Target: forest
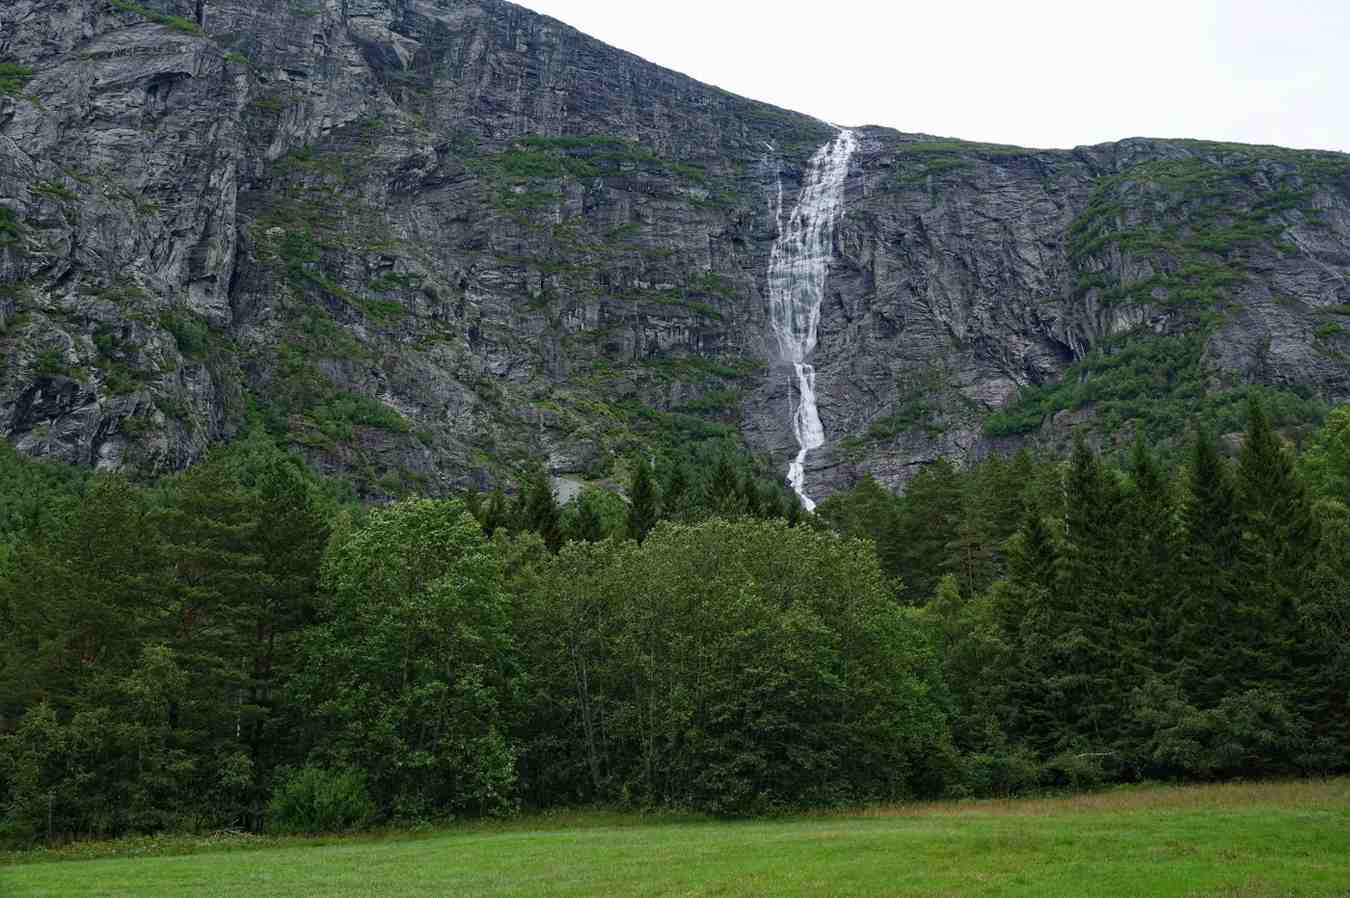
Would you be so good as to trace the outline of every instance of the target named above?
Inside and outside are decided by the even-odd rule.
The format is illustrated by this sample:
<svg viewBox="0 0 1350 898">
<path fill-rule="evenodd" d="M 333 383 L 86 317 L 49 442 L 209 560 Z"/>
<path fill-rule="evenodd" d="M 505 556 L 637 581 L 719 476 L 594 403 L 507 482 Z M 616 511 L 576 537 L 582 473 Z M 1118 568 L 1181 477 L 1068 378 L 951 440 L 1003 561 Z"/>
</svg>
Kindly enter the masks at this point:
<svg viewBox="0 0 1350 898">
<path fill-rule="evenodd" d="M 119 834 L 219 830 L 325 832 L 580 806 L 685 808 L 729 817 L 932 797 L 996 796 L 1142 780 L 1209 780 L 1328 774 L 1350 770 L 1350 408 L 1336 408 L 1319 429 L 1286 438 L 1253 398 L 1242 434 L 1195 433 L 1167 457 L 1128 435 L 1096 449 L 1080 438 L 1067 459 L 1025 451 L 958 469 L 942 461 L 925 466 L 898 498 L 869 480 L 805 513 L 764 464 L 715 441 L 631 463 L 626 495 L 594 487 L 560 507 L 542 471 L 516 492 L 361 506 L 258 431 L 220 448 L 188 471 L 146 482 L 32 462 L 0 447 L 0 842 L 18 846 Z"/>
</svg>

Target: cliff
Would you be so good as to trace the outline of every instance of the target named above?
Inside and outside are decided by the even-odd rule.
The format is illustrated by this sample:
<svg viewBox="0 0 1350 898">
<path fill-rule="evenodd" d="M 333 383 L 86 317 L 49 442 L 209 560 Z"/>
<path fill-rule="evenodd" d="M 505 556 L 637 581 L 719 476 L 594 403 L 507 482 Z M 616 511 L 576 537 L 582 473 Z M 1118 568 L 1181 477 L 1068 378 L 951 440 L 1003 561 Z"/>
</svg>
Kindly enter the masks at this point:
<svg viewBox="0 0 1350 898">
<path fill-rule="evenodd" d="M 0 430 L 26 454 L 148 474 L 182 467 L 252 422 L 268 427 L 321 468 L 350 478 L 365 496 L 490 485 L 540 457 L 557 473 L 604 476 L 630 451 L 731 434 L 783 465 L 797 451 L 789 425 L 792 382 L 768 334 L 765 274 L 783 200 L 793 201 L 812 153 L 836 133 L 825 123 L 719 91 L 604 45 L 554 20 L 493 0 L 16 0 L 0 9 Z M 1165 442 L 1196 416 L 1226 427 L 1244 390 L 1260 384 L 1291 428 L 1350 395 L 1350 156 L 1187 141 L 1135 140 L 1068 151 L 1033 151 L 862 128 L 847 179 L 814 363 L 826 445 L 808 459 L 808 482 L 822 495 L 870 472 L 897 488 L 920 463 L 1061 440 L 1076 425 L 1102 438 L 1140 426 Z"/>
</svg>

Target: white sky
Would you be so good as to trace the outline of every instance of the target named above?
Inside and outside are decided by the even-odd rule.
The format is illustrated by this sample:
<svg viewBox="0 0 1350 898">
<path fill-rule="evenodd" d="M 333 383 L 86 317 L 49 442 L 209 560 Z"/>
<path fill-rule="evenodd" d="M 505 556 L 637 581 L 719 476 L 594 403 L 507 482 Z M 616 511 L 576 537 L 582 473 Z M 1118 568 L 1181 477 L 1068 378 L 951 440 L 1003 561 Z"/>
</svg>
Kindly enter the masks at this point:
<svg viewBox="0 0 1350 898">
<path fill-rule="evenodd" d="M 1200 138 L 1350 151 L 1350 0 L 969 0 L 523 0 L 523 4 L 623 49 L 721 88 L 846 125 L 881 124 L 907 131 L 1036 147 L 1069 147 L 1135 136 Z"/>
</svg>

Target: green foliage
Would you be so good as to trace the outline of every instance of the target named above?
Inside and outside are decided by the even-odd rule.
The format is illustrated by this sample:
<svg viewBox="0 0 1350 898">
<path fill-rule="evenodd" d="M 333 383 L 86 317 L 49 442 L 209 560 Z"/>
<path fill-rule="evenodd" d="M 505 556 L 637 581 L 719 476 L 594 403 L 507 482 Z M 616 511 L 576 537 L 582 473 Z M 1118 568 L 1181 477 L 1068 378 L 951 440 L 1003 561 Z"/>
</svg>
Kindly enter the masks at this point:
<svg viewBox="0 0 1350 898">
<path fill-rule="evenodd" d="M 267 820 L 272 831 L 291 833 L 337 833 L 361 829 L 373 818 L 375 809 L 368 795 L 364 774 L 358 770 L 328 770 L 313 766 L 307 766 L 294 773 L 276 786 L 267 807 Z"/>
<path fill-rule="evenodd" d="M 646 538 L 658 520 L 658 501 L 656 489 L 650 467 L 645 459 L 639 459 L 630 490 L 630 506 L 628 516 L 627 529 L 629 537 L 640 543 Z"/>
<path fill-rule="evenodd" d="M 0 206 L 0 247 L 13 246 L 18 245 L 25 229 L 15 212 L 7 207 Z"/>
<path fill-rule="evenodd" d="M 61 183 L 50 180 L 45 180 L 35 183 L 32 187 L 32 192 L 60 201 L 70 202 L 77 199 L 76 194 L 65 187 Z"/>
<path fill-rule="evenodd" d="M 0 64 L 0 94 L 13 95 L 18 95 L 23 88 L 34 76 L 33 70 L 15 63 L 5 62 Z"/>
<path fill-rule="evenodd" d="M 1188 703 L 1177 689 L 1153 680 L 1134 694 L 1134 715 L 1151 735 L 1144 748 L 1148 762 L 1159 770 L 1210 777 L 1250 775 L 1255 772 L 1279 772 L 1290 767 L 1289 759 L 1298 756 L 1305 741 L 1304 725 L 1280 693 L 1267 690 L 1250 690 L 1225 696 L 1215 708 L 1201 711 Z"/>
<path fill-rule="evenodd" d="M 562 546 L 563 536 L 561 514 L 548 477 L 542 470 L 536 470 L 529 479 L 521 496 L 522 504 L 517 519 L 519 528 L 537 533 L 551 552 L 555 552 Z"/>
<path fill-rule="evenodd" d="M 335 536 L 322 566 L 327 595 L 304 642 L 305 665 L 293 682 L 299 706 L 307 710 L 303 734 L 316 764 L 355 766 L 368 774 L 371 793 L 381 816 L 424 820 L 464 812 L 487 814 L 508 812 L 516 800 L 515 747 L 505 734 L 504 715 L 514 668 L 500 569 L 472 515 L 457 501 L 408 500 L 373 513 L 366 524 Z"/>
<path fill-rule="evenodd" d="M 206 355 L 211 345 L 212 339 L 208 324 L 199 316 L 185 310 L 175 310 L 160 315 L 160 325 L 173 336 L 179 352 L 186 357 L 192 359 L 201 359 Z"/>
<path fill-rule="evenodd" d="M 902 142 L 896 146 L 897 152 L 903 156 L 942 156 L 958 153 L 972 155 L 978 158 L 991 159 L 1021 157 L 1033 154 L 1035 150 L 1015 146 L 956 140 L 947 140 Z"/>
<path fill-rule="evenodd" d="M 1057 412 L 1093 407 L 1092 428 L 1108 433 L 1140 425 L 1150 440 L 1160 444 L 1172 441 L 1194 420 L 1227 432 L 1239 428 L 1248 395 L 1261 395 L 1283 425 L 1320 421 L 1326 410 L 1323 402 L 1280 389 L 1237 386 L 1216 391 L 1211 383 L 1216 375 L 1204 362 L 1205 333 L 1197 332 L 1174 335 L 1131 334 L 1103 344 L 1071 364 L 1057 382 L 1024 390 L 1012 403 L 985 418 L 983 429 L 988 436 L 1001 437 L 1033 432 Z"/>
<path fill-rule="evenodd" d="M 867 545 L 779 522 L 712 522 L 690 526 L 661 525 L 642 545 L 572 544 L 536 572 L 517 619 L 528 621 L 527 654 L 541 661 L 541 685 L 552 697 L 531 727 L 526 758 L 538 769 L 576 772 L 578 794 L 645 805 L 675 805 L 737 815 L 793 806 L 928 794 L 947 753 L 940 715 L 926 697 L 930 661 L 918 621 L 896 607 Z"/>
<path fill-rule="evenodd" d="M 139 489 L 117 477 L 98 475 L 77 501 L 46 477 L 29 475 L 12 550 L 0 552 L 0 730 L 11 731 L 15 721 L 30 720 L 33 760 L 16 779 L 0 783 L 0 823 L 18 837 L 63 838 L 76 835 L 255 824 L 279 741 L 275 683 L 289 672 L 291 638 L 314 589 L 319 549 L 327 535 L 302 474 L 267 442 L 251 437 L 155 490 Z M 32 507 L 33 484 L 49 499 L 42 508 Z"/>
<path fill-rule="evenodd" d="M 112 6 L 120 11 L 137 15 L 147 20 L 183 33 L 198 36 L 204 35 L 199 26 L 193 21 L 177 16 L 163 14 L 147 9 L 139 4 L 125 0 L 109 0 Z"/>
<path fill-rule="evenodd" d="M 958 778 L 962 789 L 1002 789 L 1002 777 L 1072 788 L 1136 776 L 1226 777 L 1338 769 L 1350 761 L 1350 720 L 1338 703 L 1350 673 L 1345 648 L 1350 554 L 1341 549 L 1350 521 L 1345 509 L 1350 463 L 1340 463 L 1344 414 L 1333 413 L 1298 464 L 1255 397 L 1246 407 L 1246 430 L 1236 466 L 1223 457 L 1214 438 L 1202 430 L 1185 465 L 1170 470 L 1139 440 L 1124 468 L 1115 467 L 1079 439 L 1069 463 L 988 460 L 966 472 L 935 470 L 913 480 L 898 499 L 868 483 L 820 504 L 819 514 L 842 532 L 871 536 L 886 571 L 922 588 L 903 593 L 926 606 L 941 641 L 946 708 L 954 745 L 973 766 Z M 1021 519 L 1021 528 L 1010 540 L 1004 522 Z"/>
<path fill-rule="evenodd" d="M 1208 158 L 1151 161 L 1099 181 L 1089 204 L 1069 228 L 1068 245 L 1070 262 L 1078 276 L 1074 299 L 1096 290 L 1101 304 L 1127 303 L 1161 305 L 1191 315 L 1228 304 L 1235 290 L 1248 281 L 1245 260 L 1251 252 L 1264 248 L 1282 251 L 1283 213 L 1306 208 L 1310 194 L 1292 177 L 1275 175 L 1276 185 L 1252 195 L 1258 160 L 1249 156 L 1227 164 Z M 1121 253 L 1147 262 L 1154 274 L 1137 280 L 1114 282 L 1103 274 L 1102 254 Z"/>
<path fill-rule="evenodd" d="M 949 173 L 971 167 L 972 163 L 968 160 L 955 155 L 933 155 L 924 157 L 916 166 L 902 165 L 900 169 L 899 182 L 903 185 L 925 183 L 931 178 L 936 178 Z"/>
<path fill-rule="evenodd" d="M 496 161 L 501 170 L 507 177 L 518 179 L 541 178 L 559 178 L 568 176 L 580 179 L 591 178 L 598 175 L 598 170 L 591 164 L 583 160 L 551 152 L 530 150 L 509 150 L 501 154 Z"/>
<path fill-rule="evenodd" d="M 6 442 L 0 442 L 0 543 L 31 530 L 49 525 L 52 514 L 64 507 L 64 500 L 81 495 L 89 474 L 80 469 L 54 463 L 36 461 L 22 457 Z"/>
<path fill-rule="evenodd" d="M 33 367 L 34 373 L 43 376 L 67 376 L 72 372 L 66 361 L 65 353 L 58 349 L 46 349 L 37 353 Z"/>
<path fill-rule="evenodd" d="M 1298 461 L 1301 478 L 1315 496 L 1350 503 L 1350 406 L 1342 405 L 1331 411 L 1323 428 L 1311 439 Z"/>
<path fill-rule="evenodd" d="M 904 187 L 929 184 L 949 174 L 973 167 L 976 160 L 995 162 L 1031 156 L 1036 151 L 1020 147 L 953 140 L 926 141 L 903 142 L 896 145 L 898 186 Z"/>
<path fill-rule="evenodd" d="M 928 465 L 895 497 L 870 480 L 805 515 L 761 464 L 722 444 L 693 445 L 632 464 L 629 501 L 592 486 L 561 511 L 540 471 L 512 504 L 502 492 L 468 501 L 412 499 L 372 511 L 335 509 L 328 490 L 261 434 L 250 434 L 186 472 L 147 486 L 35 464 L 0 450 L 0 838 L 21 845 L 91 836 L 228 828 L 322 831 L 588 803 L 736 815 L 938 795 L 985 796 L 1153 777 L 1218 778 L 1334 772 L 1350 768 L 1350 547 L 1350 419 L 1338 408 L 1297 457 L 1259 401 L 1250 402 L 1235 463 L 1202 430 L 1183 464 L 1161 462 L 1142 438 L 1125 459 L 1103 456 L 1080 438 L 1070 458 L 988 458 L 968 468 Z"/>
</svg>

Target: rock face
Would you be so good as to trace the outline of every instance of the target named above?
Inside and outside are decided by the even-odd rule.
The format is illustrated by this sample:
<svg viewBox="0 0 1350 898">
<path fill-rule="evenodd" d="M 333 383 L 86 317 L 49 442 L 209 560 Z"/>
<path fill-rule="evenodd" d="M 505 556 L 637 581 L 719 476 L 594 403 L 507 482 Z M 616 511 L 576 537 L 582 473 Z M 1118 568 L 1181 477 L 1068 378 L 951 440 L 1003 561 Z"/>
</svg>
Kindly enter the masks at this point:
<svg viewBox="0 0 1350 898">
<path fill-rule="evenodd" d="M 510 3 L 483 0 L 9 0 L 0 16 L 0 433 L 27 454 L 150 473 L 181 468 L 245 426 L 264 426 L 368 496 L 489 484 L 540 458 L 557 474 L 602 475 L 630 451 L 731 433 L 784 466 L 797 449 L 789 425 L 793 381 L 770 336 L 765 281 L 769 251 L 812 154 L 836 132 L 821 122 L 731 95 L 652 65 Z M 1137 140 L 1067 151 L 1034 151 L 858 128 L 814 359 L 825 446 L 810 455 L 808 479 L 821 496 L 869 472 L 895 487 L 935 457 L 968 458 L 1087 427 L 1101 438 L 1138 427 L 1167 439 L 1192 415 L 1225 423 L 1242 389 L 1262 384 L 1291 424 L 1350 394 L 1350 156 L 1197 142 Z"/>
</svg>

